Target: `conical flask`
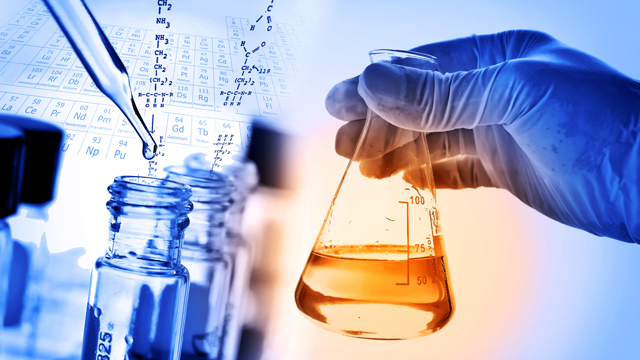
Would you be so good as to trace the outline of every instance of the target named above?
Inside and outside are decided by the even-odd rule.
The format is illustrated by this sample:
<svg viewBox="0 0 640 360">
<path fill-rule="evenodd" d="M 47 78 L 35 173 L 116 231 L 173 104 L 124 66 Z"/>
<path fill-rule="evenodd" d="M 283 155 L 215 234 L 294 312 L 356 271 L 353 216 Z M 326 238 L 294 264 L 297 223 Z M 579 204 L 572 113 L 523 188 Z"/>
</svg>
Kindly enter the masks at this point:
<svg viewBox="0 0 640 360">
<path fill-rule="evenodd" d="M 297 307 L 310 321 L 327 330 L 347 336 L 369 339 L 392 340 L 409 339 L 428 335 L 439 330 L 449 322 L 455 307 L 436 198 L 432 171 L 425 133 L 396 128 L 369 109 L 365 123 L 354 153 L 347 166 L 297 286 L 295 296 Z M 437 71 L 435 58 L 422 54 L 404 51 L 374 50 L 369 53 L 372 62 L 388 62 L 399 65 Z"/>
</svg>

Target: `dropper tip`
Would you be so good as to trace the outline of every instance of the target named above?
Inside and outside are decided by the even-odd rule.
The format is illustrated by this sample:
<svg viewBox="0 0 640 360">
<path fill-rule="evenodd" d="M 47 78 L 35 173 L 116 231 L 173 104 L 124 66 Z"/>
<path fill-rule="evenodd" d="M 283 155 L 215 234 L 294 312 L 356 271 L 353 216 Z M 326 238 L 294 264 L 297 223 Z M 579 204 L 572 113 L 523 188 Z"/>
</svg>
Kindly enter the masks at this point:
<svg viewBox="0 0 640 360">
<path fill-rule="evenodd" d="M 152 148 L 146 144 L 143 145 L 143 155 L 146 160 L 152 160 L 156 155 L 157 149 L 157 145 L 154 143 Z"/>
</svg>

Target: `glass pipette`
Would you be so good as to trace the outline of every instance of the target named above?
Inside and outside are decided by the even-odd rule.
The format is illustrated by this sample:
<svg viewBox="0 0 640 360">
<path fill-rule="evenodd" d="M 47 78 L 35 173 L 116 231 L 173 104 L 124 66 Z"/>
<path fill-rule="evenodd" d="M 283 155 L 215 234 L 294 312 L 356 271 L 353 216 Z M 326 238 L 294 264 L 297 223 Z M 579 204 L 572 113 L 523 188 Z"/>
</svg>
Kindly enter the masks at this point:
<svg viewBox="0 0 640 360">
<path fill-rule="evenodd" d="M 150 160 L 156 156 L 157 145 L 143 121 L 134 101 L 130 86 L 129 79 L 126 69 L 83 0 L 43 0 L 73 48 L 75 52 L 96 85 L 103 93 L 115 103 L 132 125 L 143 143 L 143 155 L 145 159 Z"/>
</svg>

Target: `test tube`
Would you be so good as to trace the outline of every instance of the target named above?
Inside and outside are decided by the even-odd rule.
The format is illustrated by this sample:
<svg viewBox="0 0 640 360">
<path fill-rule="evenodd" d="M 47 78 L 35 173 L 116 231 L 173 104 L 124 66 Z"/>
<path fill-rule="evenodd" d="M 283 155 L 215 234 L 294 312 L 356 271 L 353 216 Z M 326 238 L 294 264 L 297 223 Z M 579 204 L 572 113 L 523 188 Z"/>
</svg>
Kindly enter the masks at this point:
<svg viewBox="0 0 640 360">
<path fill-rule="evenodd" d="M 83 0 L 44 0 L 45 3 L 85 68 L 98 88 L 120 109 L 133 127 L 143 143 L 143 157 L 149 161 L 155 157 L 157 150 L 157 145 L 142 119 L 133 98 L 126 69 Z"/>
</svg>

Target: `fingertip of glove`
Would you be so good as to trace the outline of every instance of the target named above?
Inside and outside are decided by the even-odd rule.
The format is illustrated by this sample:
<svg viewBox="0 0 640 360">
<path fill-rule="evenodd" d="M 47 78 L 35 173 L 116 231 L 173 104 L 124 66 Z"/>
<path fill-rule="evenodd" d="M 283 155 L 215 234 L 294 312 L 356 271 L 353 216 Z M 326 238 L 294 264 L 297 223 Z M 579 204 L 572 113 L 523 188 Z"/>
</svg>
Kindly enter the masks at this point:
<svg viewBox="0 0 640 360">
<path fill-rule="evenodd" d="M 404 83 L 405 77 L 403 69 L 401 67 L 383 63 L 375 63 L 366 67 L 361 75 L 358 87 L 358 91 L 363 98 L 370 101 L 381 100 L 385 98 L 396 98 L 401 97 L 404 91 Z"/>
</svg>

